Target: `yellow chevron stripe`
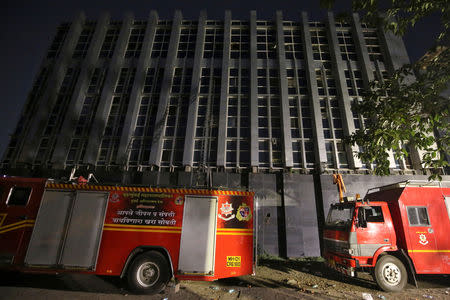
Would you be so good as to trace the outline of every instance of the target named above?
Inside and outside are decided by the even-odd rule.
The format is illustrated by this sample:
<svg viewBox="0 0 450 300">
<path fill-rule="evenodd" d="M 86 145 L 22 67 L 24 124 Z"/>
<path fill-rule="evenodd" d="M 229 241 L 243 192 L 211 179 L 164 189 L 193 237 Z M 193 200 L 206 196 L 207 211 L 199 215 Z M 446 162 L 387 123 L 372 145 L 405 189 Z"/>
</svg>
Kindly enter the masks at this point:
<svg viewBox="0 0 450 300">
<path fill-rule="evenodd" d="M 217 232 L 217 235 L 242 235 L 251 236 L 254 234 L 252 233 L 248 233 L 244 232 L 240 233 L 224 232 Z"/>
<path fill-rule="evenodd" d="M 30 227 L 34 227 L 34 222 L 33 224 L 29 223 L 31 224 L 25 223 L 27 224 L 24 224 L 14 227 L 6 229 L 0 229 L 0 234 L 1 234 L 11 231 L 16 230 L 21 228 Z"/>
<path fill-rule="evenodd" d="M 179 193 L 200 194 L 207 195 L 205 194 L 220 195 L 234 195 L 249 196 L 253 195 L 253 192 L 241 191 L 232 191 L 210 190 L 181 189 L 159 188 L 135 187 L 125 187 L 94 185 L 86 184 L 88 185 L 68 184 L 62 184 L 48 183 L 45 187 L 54 189 L 89 190 L 114 191 L 123 191 L 144 192 L 167 193 Z"/>
<path fill-rule="evenodd" d="M 170 230 L 181 229 L 182 227 L 163 226 L 159 226 L 143 225 L 131 225 L 113 224 L 104 224 L 104 227 L 113 227 L 132 228 L 144 228 L 165 229 Z"/>
<path fill-rule="evenodd" d="M 251 232 L 254 230 L 252 229 L 233 228 L 217 228 L 217 231 L 247 231 Z"/>
<path fill-rule="evenodd" d="M 110 228 L 108 227 L 103 229 L 106 231 L 116 231 L 135 232 L 150 232 L 169 233 L 181 233 L 181 230 L 172 231 L 170 230 L 164 230 L 146 229 L 140 229 L 122 228 Z"/>
<path fill-rule="evenodd" d="M 0 227 L 1 227 L 3 223 L 6 218 L 7 214 L 5 213 L 1 214 L 0 215 Z"/>
<path fill-rule="evenodd" d="M 7 228 L 14 227 L 19 225 L 28 223 L 33 224 L 34 224 L 35 221 L 33 220 L 23 220 L 25 221 L 21 221 L 14 223 L 13 223 L 0 227 L 0 230 L 3 230 Z"/>
<path fill-rule="evenodd" d="M 415 253 L 450 253 L 450 250 L 410 250 L 412 249 L 408 250 L 408 252 Z"/>
</svg>

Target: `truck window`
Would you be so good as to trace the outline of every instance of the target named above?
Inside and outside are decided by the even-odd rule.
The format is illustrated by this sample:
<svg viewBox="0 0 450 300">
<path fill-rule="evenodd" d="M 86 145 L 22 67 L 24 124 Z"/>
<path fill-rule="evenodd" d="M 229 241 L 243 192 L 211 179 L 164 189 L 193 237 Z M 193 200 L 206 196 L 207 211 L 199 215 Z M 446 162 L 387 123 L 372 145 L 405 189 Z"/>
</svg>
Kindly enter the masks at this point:
<svg viewBox="0 0 450 300">
<path fill-rule="evenodd" d="M 341 206 L 332 206 L 329 212 L 325 225 L 327 227 L 342 228 L 346 228 L 351 225 L 352 220 L 353 216 L 354 208 L 353 206 L 349 206 L 345 207 Z"/>
<path fill-rule="evenodd" d="M 369 222 L 384 222 L 384 219 L 381 206 L 370 206 L 368 207 L 361 207 L 359 208 L 360 210 L 363 209 L 365 210 L 366 221 Z"/>
<path fill-rule="evenodd" d="M 32 189 L 28 187 L 13 187 L 11 191 L 7 201 L 7 205 L 12 206 L 25 206 L 28 202 L 31 192 Z"/>
<path fill-rule="evenodd" d="M 409 224 L 411 226 L 429 226 L 430 224 L 427 209 L 426 207 L 407 207 L 407 212 Z"/>
</svg>

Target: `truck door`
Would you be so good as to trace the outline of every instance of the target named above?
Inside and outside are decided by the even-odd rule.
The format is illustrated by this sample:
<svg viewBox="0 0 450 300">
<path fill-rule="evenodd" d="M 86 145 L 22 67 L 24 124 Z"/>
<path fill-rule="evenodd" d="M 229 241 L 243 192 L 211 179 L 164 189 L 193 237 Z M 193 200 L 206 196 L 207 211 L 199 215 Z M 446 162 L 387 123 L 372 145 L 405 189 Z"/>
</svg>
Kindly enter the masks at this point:
<svg viewBox="0 0 450 300">
<path fill-rule="evenodd" d="M 30 235 L 34 224 L 34 220 L 35 211 L 29 207 L 33 205 L 32 194 L 36 192 L 32 184 L 22 183 L 17 183 L 7 183 L 0 185 L 0 264 L 7 264 L 18 263 L 24 249 L 21 244 L 27 241 L 23 235 Z"/>
<path fill-rule="evenodd" d="M 408 252 L 412 259 L 417 273 L 442 273 L 441 267 L 442 261 L 439 253 L 437 250 L 436 240 L 433 226 L 433 222 L 437 222 L 439 220 L 431 220 L 427 206 L 406 206 L 408 221 L 407 231 L 409 235 L 410 242 L 408 248 Z"/>
<path fill-rule="evenodd" d="M 179 263 L 178 269 L 180 273 L 185 274 L 210 275 L 214 274 L 215 235 L 216 233 L 217 204 L 218 200 L 217 197 L 185 196 L 185 202 L 180 246 Z"/>
<path fill-rule="evenodd" d="M 392 241 L 390 240 L 391 238 L 390 233 L 385 223 L 383 211 L 382 206 L 377 206 L 360 206 L 358 210 L 358 220 L 365 220 L 366 222 L 365 226 L 359 226 L 356 231 L 359 251 L 359 255 L 362 256 L 372 257 L 379 248 L 386 245 L 390 245 Z"/>
<path fill-rule="evenodd" d="M 36 221 L 36 224 L 33 232 L 25 259 L 25 264 L 32 266 L 40 266 L 61 267 L 69 269 L 82 269 L 95 270 L 96 262 L 99 248 L 106 209 L 107 204 L 108 192 L 46 190 L 44 194 Z"/>
</svg>

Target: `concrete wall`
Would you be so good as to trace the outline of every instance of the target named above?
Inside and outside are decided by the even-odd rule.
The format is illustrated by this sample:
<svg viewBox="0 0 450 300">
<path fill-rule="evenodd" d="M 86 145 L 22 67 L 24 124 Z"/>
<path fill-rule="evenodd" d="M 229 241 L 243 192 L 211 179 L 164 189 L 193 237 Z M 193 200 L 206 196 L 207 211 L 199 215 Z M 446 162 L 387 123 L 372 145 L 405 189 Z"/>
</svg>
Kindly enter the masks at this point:
<svg viewBox="0 0 450 300">
<path fill-rule="evenodd" d="M 283 177 L 283 191 L 284 213 L 286 233 L 286 257 L 320 256 L 320 252 L 319 233 L 315 193 L 313 175 L 308 175 L 292 174 L 286 173 Z"/>
</svg>

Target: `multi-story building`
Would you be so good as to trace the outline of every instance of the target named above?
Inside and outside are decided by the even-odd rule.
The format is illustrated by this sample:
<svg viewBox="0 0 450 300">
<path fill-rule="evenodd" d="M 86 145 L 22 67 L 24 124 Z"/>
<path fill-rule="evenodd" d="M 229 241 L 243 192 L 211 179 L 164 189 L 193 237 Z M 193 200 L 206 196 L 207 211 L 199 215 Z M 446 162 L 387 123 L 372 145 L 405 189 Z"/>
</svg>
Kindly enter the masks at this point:
<svg viewBox="0 0 450 300">
<path fill-rule="evenodd" d="M 382 80 L 394 70 L 409 61 L 403 42 L 400 38 L 360 22 L 358 15 L 354 14 L 348 23 L 337 22 L 331 12 L 324 22 L 310 21 L 306 13 L 300 13 L 297 20 L 284 20 L 281 12 L 276 12 L 273 20 L 259 20 L 255 11 L 250 12 L 247 20 L 235 20 L 227 10 L 223 20 L 209 20 L 205 12 L 200 13 L 198 20 L 184 20 L 180 11 L 176 11 L 172 20 L 160 20 L 156 12 L 151 11 L 147 20 L 136 20 L 128 13 L 122 21 L 111 20 L 107 13 L 95 21 L 88 21 L 82 13 L 73 22 L 60 25 L 39 71 L 15 132 L 3 159 L 3 172 L 10 175 L 67 176 L 74 167 L 79 174 L 94 173 L 101 181 L 164 186 L 224 186 L 236 188 L 249 188 L 257 192 L 258 201 L 258 241 L 261 252 L 284 256 L 320 255 L 319 230 L 329 203 L 335 200 L 335 188 L 328 173 L 338 172 L 345 173 L 349 191 L 362 193 L 370 186 L 404 179 L 406 174 L 421 174 L 420 153 L 410 148 L 410 159 L 398 161 L 391 155 L 391 166 L 394 176 L 382 178 L 369 175 L 372 166 L 359 160 L 355 155 L 360 149 L 345 144 L 342 139 L 364 125 L 362 117 L 352 112 L 351 105 L 353 101 L 363 101 L 361 94 L 371 80 Z"/>
</svg>

